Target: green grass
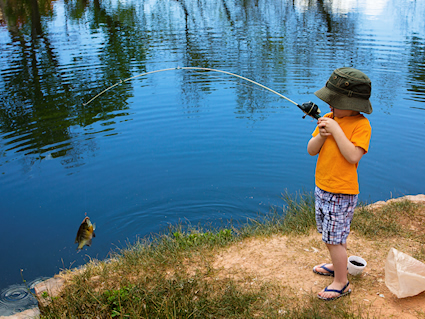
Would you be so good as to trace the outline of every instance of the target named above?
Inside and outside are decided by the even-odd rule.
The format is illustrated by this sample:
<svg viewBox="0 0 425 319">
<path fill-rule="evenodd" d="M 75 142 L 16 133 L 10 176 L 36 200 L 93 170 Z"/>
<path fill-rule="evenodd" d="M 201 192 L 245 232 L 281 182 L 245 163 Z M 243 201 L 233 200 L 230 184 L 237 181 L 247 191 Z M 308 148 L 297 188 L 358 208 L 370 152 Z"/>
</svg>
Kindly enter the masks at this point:
<svg viewBox="0 0 425 319">
<path fill-rule="evenodd" d="M 310 193 L 302 193 L 291 195 L 288 192 L 282 195 L 285 204 L 282 208 L 272 207 L 269 213 L 265 215 L 256 217 L 258 219 L 251 219 L 245 224 L 238 228 L 235 232 L 240 238 L 259 236 L 269 236 L 275 234 L 300 235 L 307 234 L 316 227 L 314 208 L 314 196 Z"/>
<path fill-rule="evenodd" d="M 188 249 L 192 247 L 207 245 L 213 246 L 224 245 L 231 241 L 233 239 L 232 230 L 230 229 L 223 229 L 214 233 L 210 231 L 202 232 L 197 232 L 185 233 L 181 231 L 172 232 L 177 246 L 181 249 Z"/>
<path fill-rule="evenodd" d="M 178 225 L 169 228 L 166 233 L 139 240 L 125 248 L 114 252 L 108 261 L 91 261 L 79 272 L 72 275 L 71 283 L 66 285 L 60 296 L 53 298 L 42 295 L 39 299 L 50 299 L 50 304 L 43 306 L 40 302 L 41 318 L 328 318 L 368 318 L 367 309 L 357 309 L 346 299 L 330 303 L 325 303 L 313 297 L 307 301 L 298 300 L 293 293 L 282 294 L 282 289 L 271 283 L 259 283 L 254 286 L 242 283 L 235 279 L 220 278 L 211 263 L 215 253 L 224 247 L 252 237 L 266 237 L 276 234 L 284 234 L 294 236 L 303 236 L 315 229 L 313 194 L 304 193 L 293 196 L 286 194 L 282 196 L 286 204 L 280 209 L 274 208 L 267 214 L 237 227 L 229 225 L 221 229 L 211 229 L 205 230 L 200 227 Z M 397 223 L 397 216 L 413 217 L 417 206 L 409 202 L 399 202 L 372 213 L 367 208 L 360 208 L 356 213 L 352 227 L 364 235 L 373 238 L 380 236 L 411 236 L 408 230 L 400 228 Z"/>
<path fill-rule="evenodd" d="M 414 217 L 415 213 L 418 209 L 418 204 L 412 202 L 408 200 L 402 200 L 400 201 L 392 202 L 375 211 L 367 207 L 360 207 L 355 213 L 351 227 L 354 230 L 367 238 L 372 239 L 381 238 L 391 236 L 399 236 L 405 238 L 413 237 L 415 234 L 400 222 L 404 218 L 410 219 Z"/>
</svg>

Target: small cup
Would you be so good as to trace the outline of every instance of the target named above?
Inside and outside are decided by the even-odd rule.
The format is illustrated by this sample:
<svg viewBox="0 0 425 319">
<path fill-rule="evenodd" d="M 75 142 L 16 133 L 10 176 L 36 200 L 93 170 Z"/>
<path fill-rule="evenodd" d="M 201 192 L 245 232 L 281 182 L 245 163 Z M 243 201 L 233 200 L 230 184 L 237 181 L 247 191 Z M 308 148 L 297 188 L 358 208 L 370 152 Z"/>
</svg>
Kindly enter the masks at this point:
<svg viewBox="0 0 425 319">
<path fill-rule="evenodd" d="M 365 268 L 367 264 L 367 263 L 363 258 L 356 256 L 350 256 L 348 259 L 348 270 L 349 274 L 354 275 L 358 275 L 362 273 L 362 272 Z"/>
</svg>

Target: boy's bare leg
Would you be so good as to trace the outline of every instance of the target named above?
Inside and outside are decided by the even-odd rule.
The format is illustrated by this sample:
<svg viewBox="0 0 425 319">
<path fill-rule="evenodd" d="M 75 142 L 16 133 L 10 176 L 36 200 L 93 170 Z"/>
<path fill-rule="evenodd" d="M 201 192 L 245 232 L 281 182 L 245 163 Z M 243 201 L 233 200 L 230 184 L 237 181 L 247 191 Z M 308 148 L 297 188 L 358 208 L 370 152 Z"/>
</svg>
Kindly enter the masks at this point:
<svg viewBox="0 0 425 319">
<path fill-rule="evenodd" d="M 320 269 L 321 266 L 326 265 L 328 265 L 325 267 L 331 270 L 334 270 L 334 267 L 332 263 L 321 263 L 323 264 L 319 264 L 314 267 L 317 271 L 325 272 L 327 272 L 322 269 Z M 344 247 L 347 252 L 347 244 L 345 243 L 340 245 L 344 246 Z M 348 269 L 347 272 L 348 274 Z"/>
<path fill-rule="evenodd" d="M 326 244 L 331 256 L 332 261 L 333 269 L 335 273 L 334 280 L 331 285 L 328 286 L 328 289 L 334 289 L 341 290 L 346 284 L 348 280 L 347 275 L 347 244 L 342 244 L 336 245 Z M 339 294 L 335 292 L 326 292 L 323 290 L 318 294 L 325 298 L 330 298 L 334 297 Z"/>
</svg>

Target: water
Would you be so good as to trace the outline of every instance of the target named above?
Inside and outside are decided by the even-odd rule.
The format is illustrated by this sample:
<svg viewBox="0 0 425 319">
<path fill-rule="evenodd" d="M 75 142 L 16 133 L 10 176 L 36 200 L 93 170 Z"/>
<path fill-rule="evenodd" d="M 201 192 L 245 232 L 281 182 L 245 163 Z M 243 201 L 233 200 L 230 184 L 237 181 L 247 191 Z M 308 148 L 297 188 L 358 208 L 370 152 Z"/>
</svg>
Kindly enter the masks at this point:
<svg viewBox="0 0 425 319">
<path fill-rule="evenodd" d="M 364 265 L 365 264 L 352 260 L 354 261 L 349 261 L 354 265 L 359 267 L 363 267 Z"/>
<path fill-rule="evenodd" d="M 125 1 L 26 1 L 19 6 L 0 0 L 0 182 L 1 240 L 0 314 L 9 314 L 33 305 L 34 301 L 23 287 L 22 274 L 29 283 L 54 275 L 61 269 L 78 266 L 91 258 L 105 259 L 111 250 L 148 234 L 160 232 L 180 221 L 204 225 L 226 225 L 228 220 L 243 221 L 268 211 L 272 205 L 282 206 L 281 193 L 313 190 L 315 158 L 307 154 L 306 145 L 315 126 L 313 119 L 302 120 L 302 112 L 291 103 L 250 83 L 219 73 L 176 70 L 157 73 L 135 79 L 112 89 L 89 104 L 83 104 L 109 86 L 140 73 L 181 66 L 214 68 L 238 74 L 261 83 L 300 103 L 312 100 L 326 113 L 329 109 L 312 94 L 324 84 L 333 69 L 352 65 L 368 74 L 373 84 L 371 101 L 374 111 L 369 117 L 373 130 L 369 153 L 362 160 L 359 167 L 360 201 L 370 202 L 408 194 L 424 193 L 425 83 L 425 5 L 422 1 L 396 0 L 320 1 L 180 1 L 171 0 Z M 85 213 L 97 224 L 96 236 L 91 247 L 77 254 L 74 238 Z"/>
</svg>

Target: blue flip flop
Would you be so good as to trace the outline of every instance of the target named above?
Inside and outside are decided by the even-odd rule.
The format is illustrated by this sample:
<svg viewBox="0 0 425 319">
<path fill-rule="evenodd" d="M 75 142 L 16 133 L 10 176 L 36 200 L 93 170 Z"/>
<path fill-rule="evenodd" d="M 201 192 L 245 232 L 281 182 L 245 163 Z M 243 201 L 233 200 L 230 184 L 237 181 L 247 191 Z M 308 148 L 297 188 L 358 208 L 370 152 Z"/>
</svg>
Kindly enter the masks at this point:
<svg viewBox="0 0 425 319">
<path fill-rule="evenodd" d="M 313 272 L 320 275 L 326 276 L 330 276 L 334 277 L 334 271 L 329 269 L 325 266 L 329 264 L 325 264 L 317 268 L 321 268 L 327 271 L 327 273 L 323 272 L 320 272 L 316 270 L 315 269 L 316 265 L 314 268 L 313 266 Z"/>
<path fill-rule="evenodd" d="M 340 294 L 334 297 L 326 298 L 319 295 L 318 294 L 318 298 L 323 300 L 328 301 L 335 300 L 339 298 L 350 294 L 351 293 L 351 289 L 348 289 L 348 290 L 344 292 L 344 291 L 349 285 L 349 280 L 344 287 L 340 290 L 334 289 L 330 289 L 327 287 L 323 290 L 326 292 L 335 292 Z"/>
</svg>

